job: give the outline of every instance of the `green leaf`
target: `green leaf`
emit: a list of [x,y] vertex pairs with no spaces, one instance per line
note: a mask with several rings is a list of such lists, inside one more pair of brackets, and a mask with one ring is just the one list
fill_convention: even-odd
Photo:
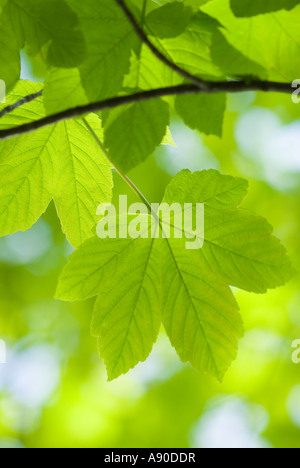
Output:
[[[182,68],[191,73],[197,76],[208,77],[220,77],[222,74],[217,66],[211,62],[210,49],[213,36],[218,29],[220,23],[204,13],[199,11],[195,14],[183,33],[176,37],[161,39],[155,37],[154,43],[158,46],[162,53]],[[146,30],[149,34],[153,34],[152,27],[148,24],[146,18]]]
[[[139,53],[132,51],[130,62],[130,68],[128,73],[124,78],[123,87],[134,91],[138,89],[146,90],[181,84],[183,82],[182,78],[169,67],[168,67],[153,54],[148,47],[143,44],[140,49]],[[150,69],[152,73],[148,73]]]
[[262,15],[251,18],[238,18],[234,16],[230,7],[229,0],[214,0],[203,7],[206,13],[217,19],[222,25],[222,33],[229,43],[246,57],[263,68],[267,70],[269,79],[281,81],[291,81],[295,80],[299,72],[299,59],[300,49],[299,32],[300,6],[297,6],[293,11],[289,12],[283,10],[267,15]]
[[[57,291],[57,296],[70,300],[84,299],[98,294],[92,324],[92,334],[99,337],[99,350],[105,361],[107,367],[110,380],[125,372],[147,358],[157,337],[161,321],[161,314],[159,303],[161,285],[157,246],[151,239],[138,239],[134,241],[130,239],[107,239],[101,243],[97,237],[87,242],[73,254],[70,265],[65,271]],[[70,289],[66,291],[67,284]],[[130,273],[128,268],[130,263]]]
[[137,42],[137,37],[126,17],[115,1],[99,0],[66,0],[79,18],[81,28],[86,42],[87,52],[86,60],[76,69],[67,70],[63,69],[53,70],[46,81],[45,92],[45,104],[48,112],[52,112],[77,105],[104,99],[115,94],[121,89],[123,78],[129,68],[131,49]]
[[175,2],[177,3],[170,3],[165,5],[160,8],[154,10],[147,15],[146,19],[146,23],[149,29],[153,35],[162,38],[175,37],[182,33],[188,26],[192,18],[193,11],[191,9],[187,8],[181,3]]
[[[64,0],[45,0],[41,1],[35,0],[15,0],[11,1],[0,0],[0,9],[1,48],[0,57],[0,77],[6,81],[8,91],[12,88],[20,77],[20,51],[26,44],[30,54],[35,56],[39,54],[46,64],[61,67],[73,67],[77,65],[83,60],[86,51],[84,39],[79,27],[77,16]],[[12,68],[8,69],[8,64],[12,64]]]
[[[50,201],[54,198],[63,229],[72,245],[77,246],[93,235],[97,220],[96,211],[99,203],[110,201],[112,194],[112,178],[110,165],[92,137],[80,119],[76,119],[51,126],[41,129],[31,134],[25,135],[0,143],[0,236],[11,234],[19,230],[26,230],[32,226],[46,209]],[[0,121],[0,128],[6,128],[16,126],[40,118],[44,116],[43,103],[41,98],[18,109],[4,117]],[[41,85],[21,81],[8,98],[8,103],[13,103],[25,95],[35,92],[40,89]],[[101,123],[97,116],[91,115],[88,120],[98,134],[102,132]]]
[[264,0],[263,2],[260,0],[245,0],[242,2],[239,0],[230,0],[232,10],[236,16],[241,17],[246,17],[255,16],[261,14],[272,12],[284,9],[287,10],[291,10],[300,3],[299,0]]
[[105,145],[109,151],[109,157],[117,167],[126,173],[132,168],[144,161],[147,157],[153,153],[157,146],[159,146],[165,136],[169,122],[169,106],[163,100],[154,100],[144,102],[136,103],[117,111],[116,118],[109,118],[105,123],[104,127]]
[[[92,256],[96,254],[95,261],[99,270],[100,266],[97,261],[101,255],[105,257],[105,266],[102,270],[101,281],[101,289],[96,302],[91,329],[94,336],[98,337],[100,355],[104,357],[110,381],[147,358],[157,337],[161,323],[161,311],[159,305],[160,292],[161,286],[157,247],[151,239],[139,239],[124,246],[124,243],[115,239],[109,247],[107,243],[102,244],[98,242],[98,248],[94,249]],[[107,261],[107,252],[99,251],[100,248],[113,249],[113,258]],[[130,272],[127,268],[130,263]]]
[[[211,57],[211,48],[214,36],[218,30],[219,24],[216,20],[201,12],[197,12],[192,18],[189,24],[183,32],[178,37],[161,38],[156,36],[152,25],[147,23],[147,16],[145,23],[145,30],[152,41],[163,54],[174,63],[178,65],[185,70],[198,76],[206,78],[209,77],[221,78],[223,74],[219,67],[212,62]],[[131,88],[149,89],[180,84],[184,81],[183,78],[172,70],[154,56],[147,46],[142,45],[140,53],[132,52],[130,70],[124,81],[124,87]],[[160,9],[154,11],[160,11]]]
[[217,171],[213,170],[204,171],[192,173],[188,170],[183,170],[171,181],[166,190],[164,201],[171,204],[176,198],[176,202],[181,204],[188,203],[203,203],[213,208],[223,208],[227,209],[236,207],[240,204],[247,194],[248,188],[248,182],[241,178],[222,175]]
[[169,254],[164,264],[164,289],[163,312],[163,323],[172,344],[183,362],[189,362],[197,369],[208,373],[221,381],[231,362],[236,358],[237,350],[237,339],[243,335],[243,327],[238,307],[230,288],[219,282],[217,278],[201,268],[201,265],[191,253],[191,251],[183,251],[182,246],[173,240],[169,246]]
[[176,147],[176,143],[175,143],[170,129],[168,126],[167,131],[161,143],[163,145],[173,146]]
[[[99,149],[82,121],[76,119],[70,122],[59,124],[55,135],[57,174],[53,195],[59,217],[62,223],[62,228],[71,244],[75,246],[79,245],[94,234],[97,207],[99,203],[108,202],[112,199],[112,182],[111,167],[106,157]],[[89,123],[100,137],[102,131],[100,119],[92,115],[87,118]]]
[[213,134],[221,137],[222,134],[224,114],[226,107],[226,94],[211,95],[197,94],[199,95],[181,96],[176,96],[175,103],[175,108],[178,114],[184,121],[186,125],[193,129],[195,129],[208,135]]
[[[235,208],[245,195],[245,185],[241,179],[228,178],[226,184],[221,184],[220,176],[214,171],[195,173],[191,180],[190,171],[183,171],[175,177],[167,189],[164,201],[171,204],[176,200],[187,203],[195,203],[204,202],[206,206],[205,213],[205,243],[201,251],[201,260],[206,267],[218,274],[219,278],[228,284],[254,293],[263,293],[270,289],[283,285],[294,274],[284,248],[276,237],[272,236],[272,228],[265,219],[254,215],[245,210]],[[234,186],[234,190],[228,189],[227,184]],[[205,190],[210,190],[209,194]]]
[[[94,312],[92,326],[93,334],[99,337],[100,352],[105,361],[110,379],[126,372],[149,354],[162,320],[172,343],[183,362],[189,361],[196,369],[215,375],[220,381],[236,355],[238,338],[242,335],[242,324],[237,304],[228,285],[235,285],[250,291],[260,292],[282,284],[290,278],[292,270],[284,250],[265,221],[237,208],[247,191],[247,183],[242,179],[221,175],[215,170],[192,173],[184,170],[172,180],[168,187],[163,201],[169,204],[178,203],[205,203],[205,225],[204,248],[197,250],[186,250],[184,239],[162,237],[153,239],[141,237],[133,239],[90,239],[71,255],[60,279],[57,291],[57,297],[64,300],[79,300],[98,295]],[[165,228],[163,223],[160,228],[160,234]],[[147,233],[147,227],[140,232]]]
[[3,7],[4,5],[3,0],[0,4],[0,28],[1,32],[0,39],[0,76],[6,85],[7,91],[11,90],[16,83],[20,76],[21,69],[20,58],[20,52],[21,46],[18,34],[14,30],[11,25],[7,20],[7,14]]
[[231,76],[237,78],[245,77],[250,79],[259,78],[264,80],[268,78],[268,73],[267,69],[247,57],[230,45],[220,31],[217,31],[213,36],[211,48],[211,56],[214,63],[219,66],[226,76]]

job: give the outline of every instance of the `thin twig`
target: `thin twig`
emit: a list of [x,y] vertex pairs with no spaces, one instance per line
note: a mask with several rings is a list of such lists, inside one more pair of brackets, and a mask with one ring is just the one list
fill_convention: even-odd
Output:
[[206,89],[201,89],[195,85],[183,85],[160,88],[124,96],[115,97],[65,110],[32,122],[8,129],[0,130],[0,140],[2,140],[16,136],[29,133],[44,127],[66,120],[75,118],[91,113],[114,108],[128,104],[141,102],[167,96],[196,94],[205,93],[203,94],[224,93],[235,93],[252,91],[277,92],[290,94],[292,90],[291,84],[285,83],[262,81],[255,81],[251,82],[241,81],[231,81],[227,82],[206,82]]
[[42,96],[42,91],[39,91],[39,92],[28,95],[21,99],[15,103],[6,107],[1,111],[0,112],[0,118],[8,114],[13,112],[16,109]]
[[[1,140],[28,133],[52,124],[82,116],[86,114],[103,110],[112,109],[123,105],[140,102],[167,96],[203,93],[207,94],[220,93],[235,93],[251,91],[276,92],[291,94],[292,90],[292,85],[288,83],[261,81],[223,81],[219,82],[207,81],[203,81],[185,71],[169,60],[153,45],[135,19],[133,15],[124,2],[124,0],[116,0],[117,4],[121,7],[123,11],[141,39],[161,61],[185,78],[192,82],[192,84],[185,84],[177,86],[173,86],[144,91],[129,95],[113,97],[105,100],[68,109],[32,122],[4,130],[0,130],[0,140]],[[40,92],[27,96],[14,104],[3,109],[0,113],[1,117],[13,111],[24,104],[30,102],[43,94],[41,90]],[[144,1],[144,10],[146,5],[146,1]],[[144,16],[145,10],[142,11]]]
[[139,25],[134,16],[123,0],[115,0],[120,7],[135,30],[138,36],[145,45],[147,45],[154,55],[167,66],[187,80],[200,88],[204,90],[206,87],[206,82],[196,77],[180,67],[170,60],[159,51],[149,39],[143,30]]

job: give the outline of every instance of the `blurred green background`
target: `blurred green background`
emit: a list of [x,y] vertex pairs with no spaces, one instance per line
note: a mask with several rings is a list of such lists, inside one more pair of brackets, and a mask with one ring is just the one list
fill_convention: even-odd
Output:
[[[298,276],[286,286],[262,296],[235,291],[247,332],[239,344],[239,354],[222,384],[193,370],[190,366],[181,364],[162,330],[150,358],[128,374],[108,384],[104,366],[98,356],[96,340],[90,336],[89,328],[93,301],[72,304],[59,302],[53,299],[59,273],[72,250],[62,234],[54,206],[52,204],[41,220],[29,231],[0,239],[0,338],[7,342],[7,364],[0,366],[0,447],[149,447],[153,448],[224,447],[300,447],[300,365],[292,363],[292,341],[300,338],[300,293]],[[293,104],[290,95],[248,93],[229,97],[223,138],[205,137],[188,129],[174,117],[171,129],[176,147],[162,147],[144,164],[131,172],[130,176],[151,202],[159,202],[171,177],[184,167],[195,171],[214,167],[223,173],[245,177],[250,182],[249,195],[242,206],[267,218],[274,227],[275,233],[284,243],[296,269],[300,270],[300,150],[299,145],[300,123],[300,105]],[[23,78],[42,76],[43,71],[36,69],[23,57]],[[129,195],[129,200],[136,200],[121,180],[115,175],[115,197],[120,193]]]

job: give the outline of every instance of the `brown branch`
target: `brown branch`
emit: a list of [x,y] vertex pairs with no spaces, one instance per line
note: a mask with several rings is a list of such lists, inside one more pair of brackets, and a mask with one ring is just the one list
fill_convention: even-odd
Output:
[[[43,118],[29,123],[8,129],[0,130],[0,140],[1,140],[28,133],[52,124],[62,121],[82,116],[89,113],[110,109],[132,103],[140,102],[167,96],[203,93],[208,94],[229,92],[227,93],[234,93],[252,91],[291,93],[292,89],[291,84],[285,83],[262,81],[225,81],[221,82],[203,81],[187,72],[172,62],[159,51],[152,43],[137,22],[123,0],[116,0],[116,1],[134,28],[143,43],[147,45],[156,57],[173,70],[192,83],[177,86],[161,88],[145,91],[130,95],[114,97],[106,100],[72,108]],[[3,109],[0,113],[0,117],[12,112],[19,107],[33,100],[42,95],[42,90],[40,92],[27,96],[14,104]]]
[[136,32],[138,36],[145,45],[147,45],[154,55],[162,62],[167,66],[187,80],[202,89],[206,89],[206,82],[196,77],[180,67],[170,60],[159,51],[149,39],[142,29],[139,25],[134,16],[123,0],[115,0],[122,10],[133,27]]
[[13,112],[16,109],[24,105],[25,104],[30,102],[42,96],[42,91],[35,93],[26,96],[15,103],[6,107],[1,111],[0,112],[0,118],[8,114]]
[[[44,127],[66,120],[78,117],[94,112],[98,112],[102,110],[112,109],[123,105],[140,102],[167,96],[205,93],[203,94],[224,93],[235,93],[252,91],[275,92],[292,94],[292,84],[286,83],[263,81],[225,81],[217,82],[201,80],[182,69],[165,57],[151,42],[136,21],[133,15],[124,2],[124,0],[116,0],[143,43],[147,45],[155,55],[160,60],[173,70],[192,83],[155,89],[124,96],[119,96],[89,104],[68,109],[29,123],[0,131],[0,140],[2,140],[16,136],[29,133]],[[21,106],[43,95],[41,90],[40,92],[26,96],[14,104],[7,107],[0,112],[0,118]]]
[[285,83],[262,81],[247,82],[243,81],[215,82],[208,81],[204,90],[195,85],[182,85],[155,89],[124,96],[115,97],[105,100],[69,109],[23,125],[4,130],[0,130],[0,140],[2,140],[16,136],[29,133],[52,124],[82,116],[91,113],[114,108],[128,104],[141,102],[167,96],[196,94],[235,93],[252,91],[275,92],[291,94],[292,90],[291,84]]

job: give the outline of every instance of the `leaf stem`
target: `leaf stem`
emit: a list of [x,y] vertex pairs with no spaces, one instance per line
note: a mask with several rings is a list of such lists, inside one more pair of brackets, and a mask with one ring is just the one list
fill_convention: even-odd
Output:
[[119,169],[111,160],[109,156],[108,152],[100,139],[86,119],[86,118],[83,117],[82,119],[86,127],[91,134],[103,153],[104,153],[110,163],[115,170],[118,174],[125,182],[130,188],[141,200],[147,207],[150,213],[152,213],[152,209],[151,205],[144,195],[142,193],[137,187],[131,180],[128,176],[123,174]]

